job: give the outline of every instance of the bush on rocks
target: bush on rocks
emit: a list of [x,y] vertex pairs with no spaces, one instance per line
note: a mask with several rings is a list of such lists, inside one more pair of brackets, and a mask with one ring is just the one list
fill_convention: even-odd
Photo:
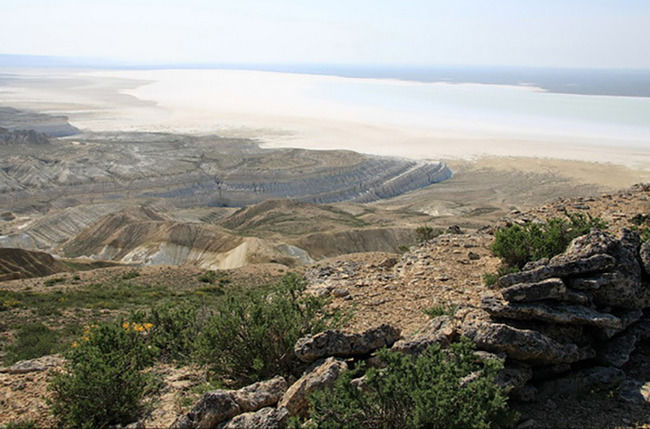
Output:
[[593,228],[601,229],[607,226],[601,219],[577,213],[567,215],[568,220],[561,218],[550,218],[544,223],[527,222],[522,225],[514,224],[498,230],[495,235],[495,240],[490,249],[498,256],[509,266],[523,268],[526,263],[544,258],[550,258],[563,252],[574,238],[586,234]]
[[363,369],[345,372],[332,388],[316,393],[312,396],[311,419],[319,428],[463,428],[487,428],[513,417],[508,410],[506,393],[494,382],[501,363],[495,360],[480,360],[473,352],[473,347],[467,339],[451,345],[449,349],[443,350],[437,345],[433,345],[415,359],[402,353],[384,350],[379,353],[380,358],[385,364],[385,368],[370,368],[361,379]]

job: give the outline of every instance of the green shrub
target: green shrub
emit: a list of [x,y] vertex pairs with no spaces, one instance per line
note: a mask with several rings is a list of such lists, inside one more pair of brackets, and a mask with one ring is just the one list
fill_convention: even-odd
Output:
[[31,359],[54,353],[58,350],[58,336],[57,332],[40,323],[32,323],[19,328],[16,334],[16,338],[15,342],[6,348],[5,363],[12,364],[21,360]]
[[456,312],[459,306],[453,305],[447,305],[449,306],[442,305],[439,305],[422,310],[424,314],[428,315],[429,317],[433,318],[444,315],[453,316]]
[[158,359],[166,361],[186,362],[190,360],[194,346],[194,342],[199,333],[200,326],[198,319],[199,312],[196,305],[186,303],[172,304],[167,303],[152,307],[147,311],[140,311],[133,314],[131,319],[147,327],[147,341],[154,349]]
[[441,234],[441,230],[433,228],[427,225],[418,227],[415,231],[418,242],[424,242],[433,239]]
[[279,374],[287,375],[299,371],[299,364],[293,352],[294,344],[301,336],[319,331],[335,325],[338,320],[335,314],[325,313],[324,308],[326,301],[322,298],[302,294],[306,282],[293,274],[289,274],[283,278],[280,284],[266,290],[249,290],[241,293],[225,296],[221,304],[217,304],[214,313],[207,321],[196,342],[196,356],[200,362],[208,365],[212,373],[231,380],[236,384],[241,385]]
[[122,279],[124,280],[128,280],[136,278],[140,276],[140,273],[136,270],[132,270],[122,275]]
[[567,214],[568,220],[560,218],[550,218],[544,223],[538,223],[528,222],[522,225],[512,225],[498,230],[495,235],[495,240],[491,248],[495,255],[499,256],[509,266],[522,268],[528,262],[544,258],[550,258],[563,252],[574,238],[586,234],[593,228],[605,228],[606,224],[598,218],[577,214]]
[[[311,419],[320,428],[487,428],[512,417],[507,408],[507,398],[503,390],[495,385],[495,377],[501,363],[495,361],[482,361],[474,356],[471,341],[464,339],[460,343],[452,344],[449,350],[441,350],[438,345],[432,346],[415,359],[400,353],[383,350],[379,355],[386,365],[383,369],[371,368],[366,373],[362,389],[352,384],[351,380],[362,375],[363,369],[345,372],[332,388],[312,394]],[[472,374],[479,375],[463,384],[463,379]]]
[[57,278],[52,278],[45,281],[44,284],[44,285],[49,287],[59,283],[65,282],[66,278],[64,277],[55,277]]
[[97,326],[92,324],[86,328],[82,337],[66,353],[66,364],[65,371],[54,376],[50,382],[49,389],[52,393],[50,404],[53,413],[64,427],[102,428],[112,424],[128,423],[136,420],[142,408],[142,398],[151,378],[141,371],[152,363],[152,352],[145,344],[144,333],[122,324],[113,322]]

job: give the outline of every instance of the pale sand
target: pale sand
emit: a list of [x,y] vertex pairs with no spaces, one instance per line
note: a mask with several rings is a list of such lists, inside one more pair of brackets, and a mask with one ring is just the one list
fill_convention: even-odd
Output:
[[[485,157],[513,157],[544,158],[594,162],[621,165],[645,172],[650,171],[650,141],[645,141],[643,135],[631,144],[594,138],[598,144],[590,144],[575,136],[560,136],[545,132],[520,136],[486,124],[458,123],[425,125],[415,112],[410,119],[409,113],[364,106],[340,104],[310,93],[313,85],[331,85],[335,89],[346,78],[261,72],[211,70],[155,70],[143,71],[56,72],[42,76],[32,73],[30,79],[40,83],[32,86],[28,79],[24,85],[0,89],[0,104],[68,114],[72,124],[81,128],[96,131],[157,131],[208,134],[213,132],[223,136],[254,138],[269,147],[297,147],[313,149],[347,149],[365,153],[421,159],[475,159]],[[391,86],[437,85],[412,82],[390,81]],[[373,84],[372,79],[353,79],[357,85]],[[520,168],[543,168],[523,161]],[[478,85],[467,85],[466,91],[471,91]],[[567,174],[576,174],[567,164]],[[532,91],[517,87],[514,91]]]

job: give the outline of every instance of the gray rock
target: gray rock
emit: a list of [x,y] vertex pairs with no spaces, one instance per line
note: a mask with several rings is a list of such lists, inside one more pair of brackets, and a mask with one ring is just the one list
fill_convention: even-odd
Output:
[[640,239],[637,232],[627,229],[623,229],[618,239],[611,234],[597,231],[574,240],[564,254],[552,259],[551,263],[560,260],[569,260],[576,257],[594,257],[603,252],[615,258],[616,263],[610,269],[602,270],[609,272],[590,278],[591,282],[584,283],[575,282],[579,287],[592,286],[592,296],[595,302],[600,305],[608,305],[631,309],[647,307],[650,296],[648,288],[642,281],[642,269],[638,259],[640,243]]
[[639,252],[639,256],[641,264],[646,276],[650,276],[650,239],[641,245]]
[[558,303],[551,304],[541,303],[507,303],[494,296],[484,296],[481,302],[482,308],[493,316],[521,320],[535,320],[552,323],[563,324],[573,324],[593,326],[600,328],[620,329],[623,326],[621,320],[616,316],[606,313],[602,313],[581,305]]
[[531,261],[525,264],[523,268],[522,267],[522,271],[528,271],[548,264],[549,262],[549,258],[543,258],[536,261]]
[[500,291],[504,298],[508,301],[524,302],[537,301],[547,299],[559,299],[566,295],[567,288],[561,278],[551,278],[539,282],[525,283],[518,284],[505,288]]
[[363,356],[383,347],[391,347],[400,337],[400,330],[387,324],[383,324],[377,327],[372,328],[360,334],[352,333],[346,333],[334,330],[330,330],[314,335],[301,338],[295,344],[294,349],[296,356],[301,360],[305,362],[312,362],[318,359],[331,356],[342,357],[348,357]]
[[37,358],[28,360],[19,361],[8,367],[0,368],[0,373],[17,374],[32,372],[40,372],[45,371],[52,367],[63,366],[65,360],[59,355],[48,355]]
[[558,260],[549,262],[549,265],[541,266],[528,271],[523,271],[506,275],[499,279],[499,286],[506,287],[519,283],[534,282],[556,277],[575,276],[606,270],[614,266],[616,261],[612,256],[605,254],[599,254],[584,258],[573,260]]
[[281,429],[286,427],[286,423],[289,416],[289,411],[285,408],[278,408],[266,407],[254,412],[244,413],[237,416],[232,419],[223,426],[222,429]]
[[337,380],[341,373],[347,369],[347,364],[340,360],[330,357],[324,361],[320,361],[309,369],[292,385],[287,390],[279,401],[278,406],[287,409],[290,415],[305,415],[309,406],[309,395],[313,392],[332,385]]
[[508,393],[514,390],[520,389],[529,381],[533,378],[533,371],[529,365],[517,362],[509,362],[505,367],[498,372],[495,382],[499,386],[505,388]]
[[514,390],[510,392],[509,396],[514,399],[518,401],[525,402],[535,402],[537,395],[537,388],[529,384],[527,384],[519,388]]
[[406,339],[399,340],[392,346],[391,350],[400,352],[412,355],[416,355],[421,353],[433,344],[439,344],[443,347],[446,347],[458,337],[458,332],[453,322],[451,317],[442,315],[432,319],[415,335]]
[[470,251],[468,254],[468,258],[471,260],[479,260],[481,258],[479,254],[475,253]]
[[605,389],[619,385],[626,380],[626,376],[624,372],[618,368],[598,366],[581,370],[571,373],[564,377],[540,383],[538,386],[538,396],[540,399],[553,398],[572,398],[584,395],[595,389]]
[[623,401],[630,403],[641,404],[650,404],[650,382],[643,382],[629,377],[621,383],[618,390],[618,398]]
[[480,323],[482,324],[464,326],[463,330],[466,336],[473,340],[479,348],[498,353],[502,352],[507,354],[510,358],[534,363],[545,364],[571,363],[594,357],[595,351],[588,348],[580,348],[575,344],[562,344],[534,330],[518,329],[502,323]]
[[604,365],[620,368],[628,362],[632,353],[636,348],[639,341],[650,338],[650,322],[645,321],[634,326],[608,342],[601,348],[597,352],[597,358],[598,362]]
[[621,321],[622,325],[620,329],[610,329],[612,328],[601,329],[600,332],[602,335],[601,339],[606,340],[622,332],[635,323],[640,321],[643,316],[643,311],[640,309],[631,309],[633,310],[618,311],[616,315]]
[[188,414],[180,416],[172,425],[171,429],[179,429],[200,428],[205,429],[214,427],[218,424],[245,412],[256,411],[264,407],[276,404],[287,389],[286,381],[281,376],[269,380],[255,383],[238,390],[218,390],[205,393]]

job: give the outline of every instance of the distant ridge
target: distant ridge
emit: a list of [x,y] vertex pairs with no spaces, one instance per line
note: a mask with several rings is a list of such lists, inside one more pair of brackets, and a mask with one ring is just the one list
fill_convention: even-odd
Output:
[[390,79],[430,83],[436,82],[489,84],[494,85],[531,86],[553,93],[639,97],[650,97],[650,70],[644,69],[562,68],[502,66],[490,66],[381,64],[372,65],[360,64],[324,64],[220,63],[209,62],[199,63],[167,63],[147,64],[95,58],[0,54],[0,67],[11,68],[56,68],[153,70],[160,69],[221,69],[262,71],[288,73],[335,76],[354,78]]

